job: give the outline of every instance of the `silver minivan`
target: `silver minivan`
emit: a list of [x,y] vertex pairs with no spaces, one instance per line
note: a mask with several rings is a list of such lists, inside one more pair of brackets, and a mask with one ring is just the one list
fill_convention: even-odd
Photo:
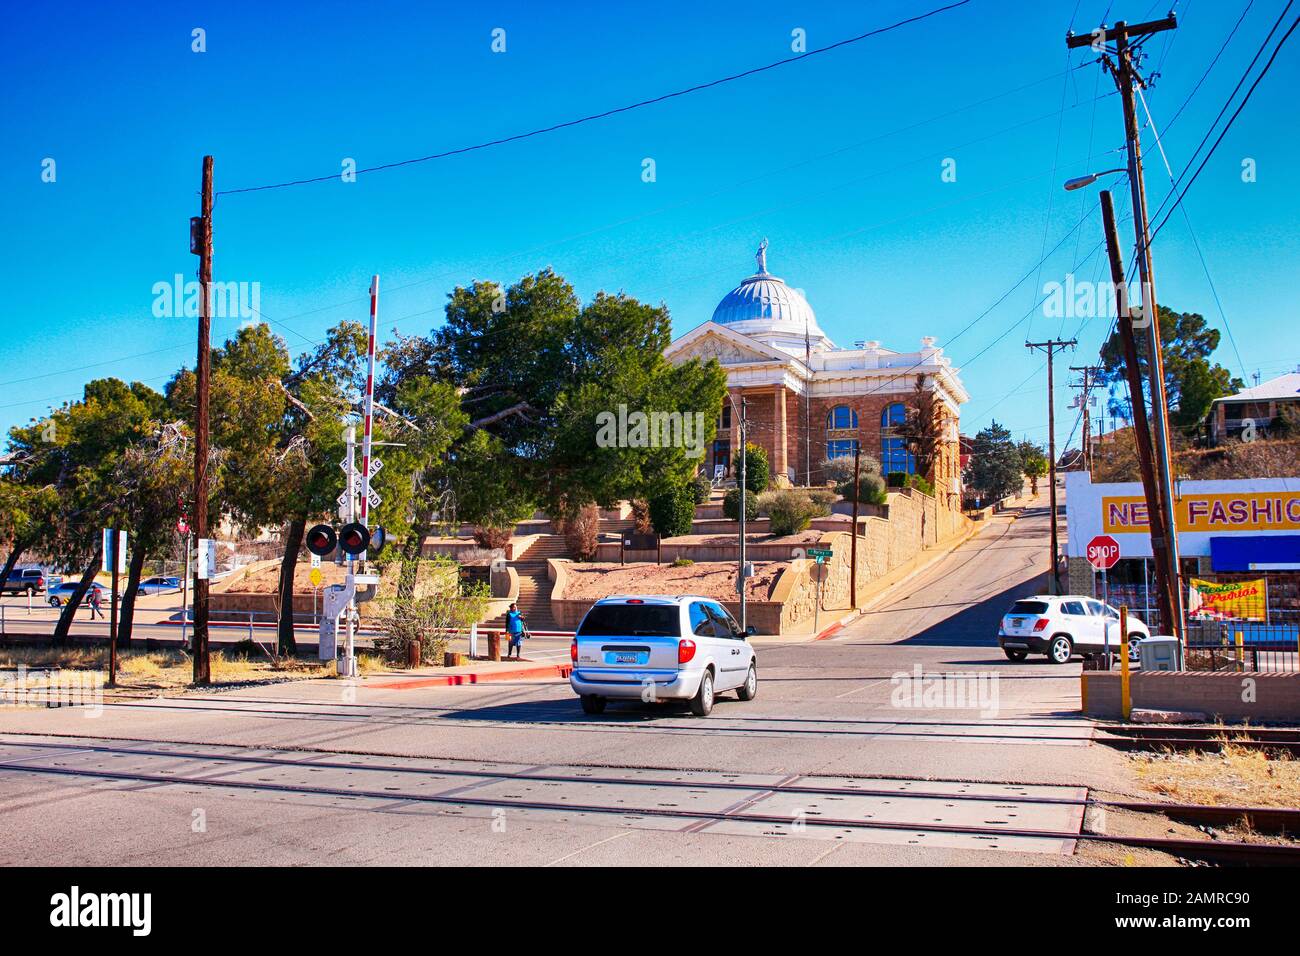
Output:
[[746,634],[718,601],[695,595],[621,595],[604,598],[591,607],[578,628],[571,646],[572,671],[569,681],[587,714],[602,714],[609,699],[637,700],[648,703],[670,700],[687,701],[696,716],[708,716],[718,693],[734,690],[742,701],[752,700],[758,691],[755,655]]

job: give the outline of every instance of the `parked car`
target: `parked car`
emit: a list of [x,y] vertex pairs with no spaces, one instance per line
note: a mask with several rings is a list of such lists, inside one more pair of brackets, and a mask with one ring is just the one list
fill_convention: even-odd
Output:
[[622,595],[601,599],[585,614],[570,648],[574,669],[569,681],[587,714],[602,714],[609,698],[648,701],[687,700],[694,715],[708,716],[718,693],[735,690],[740,700],[752,700],[758,691],[755,654],[746,637],[755,630],[743,631],[719,602],[702,596]]
[[141,581],[137,589],[137,593],[144,595],[164,593],[175,591],[182,591],[180,577],[156,576]]
[[[1052,663],[1066,664],[1076,652],[1085,657],[1104,652],[1108,637],[1112,651],[1119,650],[1119,611],[1095,598],[1077,595],[1040,595],[1016,601],[1002,619],[997,639],[1007,657],[1014,661],[1024,660],[1030,653],[1045,654]],[[1148,628],[1136,615],[1129,613],[1127,617],[1129,637],[1133,643],[1150,636]]]
[[[47,598],[49,605],[53,607],[59,607],[66,603],[70,597],[77,589],[78,581],[65,581],[49,590]],[[101,599],[106,605],[109,600],[109,589],[95,581],[88,589],[82,601],[83,606],[88,603],[91,589],[95,589],[99,591]]]
[[31,595],[44,592],[48,584],[45,572],[39,568],[27,568],[23,569],[14,569],[4,583],[2,593],[10,593]]

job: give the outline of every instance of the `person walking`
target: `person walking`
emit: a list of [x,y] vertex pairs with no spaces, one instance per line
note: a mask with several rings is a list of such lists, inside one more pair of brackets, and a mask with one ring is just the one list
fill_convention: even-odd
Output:
[[91,612],[91,620],[98,618],[103,620],[104,616],[102,609],[102,600],[99,588],[93,585],[91,586],[88,601]]
[[514,654],[515,658],[521,660],[522,648],[522,643],[526,635],[527,629],[521,614],[518,610],[516,604],[512,603],[506,615],[506,627],[509,638],[507,654],[507,660]]

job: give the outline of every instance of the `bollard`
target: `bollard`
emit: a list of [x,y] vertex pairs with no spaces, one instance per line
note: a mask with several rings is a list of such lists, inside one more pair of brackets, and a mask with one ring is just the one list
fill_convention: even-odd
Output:
[[417,635],[411,642],[408,648],[408,657],[407,664],[408,668],[416,668],[420,666],[422,658],[422,639]]
[[1234,634],[1235,639],[1237,667],[1238,671],[1244,671],[1244,637],[1242,631],[1238,630]]
[[1127,606],[1123,604],[1120,608],[1121,675],[1121,701],[1122,719],[1127,722],[1130,718],[1131,708],[1130,666],[1127,615]]
[[492,661],[501,661],[500,648],[500,632],[491,630],[487,632],[488,659]]

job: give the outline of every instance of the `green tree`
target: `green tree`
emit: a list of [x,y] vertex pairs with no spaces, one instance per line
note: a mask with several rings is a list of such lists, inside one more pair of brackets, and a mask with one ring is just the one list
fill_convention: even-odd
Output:
[[993,421],[977,434],[973,443],[971,460],[967,472],[967,484],[987,501],[1001,499],[1019,491],[1023,485],[1024,466],[1020,454],[1007,429]]
[[1019,443],[1017,447],[1022,463],[1024,476],[1031,481],[1031,490],[1034,495],[1038,495],[1038,481],[1049,472],[1049,461],[1045,451],[1039,444],[1026,440]]
[[750,442],[745,445],[745,465],[743,483],[745,487],[756,494],[761,494],[769,485],[771,477],[767,453],[762,447]]
[[[1180,313],[1162,304],[1158,309],[1164,367],[1164,382],[1171,424],[1190,436],[1199,431],[1214,399],[1230,394],[1244,387],[1242,381],[1210,358],[1220,344],[1220,331],[1209,326],[1204,317],[1197,313]],[[1101,349],[1102,372],[1099,381],[1105,384],[1122,384],[1126,381],[1122,340],[1116,329]],[[1147,380],[1148,351],[1146,336],[1138,329],[1137,337],[1138,360],[1144,386]]]
[[673,537],[690,534],[695,512],[694,496],[690,487],[684,483],[666,489],[649,500],[649,507],[651,523],[657,533],[664,537]]

